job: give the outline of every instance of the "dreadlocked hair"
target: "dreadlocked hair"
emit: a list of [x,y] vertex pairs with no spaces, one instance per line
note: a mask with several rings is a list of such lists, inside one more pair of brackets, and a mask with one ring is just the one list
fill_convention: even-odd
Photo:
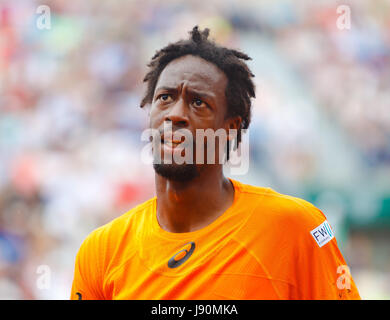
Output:
[[[152,103],[155,89],[159,76],[168,63],[177,58],[187,55],[192,55],[200,57],[207,61],[212,63],[226,74],[228,81],[225,91],[227,106],[227,118],[231,117],[240,116],[242,120],[240,129],[247,129],[250,123],[251,117],[251,98],[255,98],[255,86],[251,78],[254,77],[244,60],[252,60],[249,56],[242,52],[217,45],[214,41],[208,39],[210,29],[206,28],[201,32],[197,25],[189,32],[190,38],[186,40],[181,40],[170,44],[156,52],[147,66],[151,69],[146,75],[143,80],[147,85],[146,91],[140,105],[141,108],[148,104]],[[241,130],[238,130],[236,148],[241,141]]]

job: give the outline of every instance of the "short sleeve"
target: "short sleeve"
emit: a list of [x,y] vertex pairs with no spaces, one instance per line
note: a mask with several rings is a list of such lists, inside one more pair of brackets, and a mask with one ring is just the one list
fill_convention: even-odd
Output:
[[99,300],[104,299],[101,288],[101,270],[98,252],[99,252],[97,235],[96,232],[92,232],[83,242],[77,254],[75,261],[74,275],[73,280],[70,300]]
[[344,299],[349,300],[360,299],[359,293],[351,274],[350,269],[340,251],[333,231],[324,214],[318,209],[313,206],[309,209],[310,218],[306,219],[303,224],[297,247],[295,267],[296,273],[296,291],[294,296],[298,299],[321,300],[335,300]]

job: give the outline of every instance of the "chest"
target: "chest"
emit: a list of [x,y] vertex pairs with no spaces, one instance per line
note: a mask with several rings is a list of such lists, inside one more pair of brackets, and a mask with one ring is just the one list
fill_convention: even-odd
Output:
[[148,300],[183,299],[195,300],[222,299],[272,299],[287,298],[290,293],[290,287],[288,283],[277,278],[262,261],[265,257],[255,254],[249,249],[232,240],[221,246],[187,242],[182,246],[170,248],[148,248],[149,250],[136,253],[129,259],[125,261],[108,274],[104,282],[104,291],[107,299],[144,299]]

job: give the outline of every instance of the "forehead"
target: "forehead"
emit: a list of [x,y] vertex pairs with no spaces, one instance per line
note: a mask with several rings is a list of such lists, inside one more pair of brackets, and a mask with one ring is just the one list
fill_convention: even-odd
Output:
[[224,95],[227,82],[227,78],[224,72],[215,65],[199,57],[191,55],[188,55],[175,59],[168,64],[161,73],[158,81],[156,87],[163,86],[171,87],[175,88],[181,85],[185,85],[193,89],[196,89],[217,94],[222,94]]

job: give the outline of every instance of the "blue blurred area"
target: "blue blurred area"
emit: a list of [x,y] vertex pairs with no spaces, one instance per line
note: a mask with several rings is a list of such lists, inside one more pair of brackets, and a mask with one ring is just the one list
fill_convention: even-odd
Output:
[[[37,27],[39,1],[5,0],[0,5],[0,299],[68,299],[75,255],[82,240],[92,230],[154,195],[154,173],[151,166],[141,161],[140,154],[145,143],[141,141],[141,132],[148,125],[147,111],[138,108],[144,88],[142,82],[149,60],[157,50],[168,43],[184,38],[194,25],[211,28],[211,35],[218,43],[245,51],[252,59],[249,64],[255,76],[257,92],[249,134],[251,155],[249,174],[235,178],[244,182],[264,186],[311,201],[324,212],[331,224],[363,298],[390,298],[390,125],[390,3],[386,1],[244,1],[113,1],[52,0],[44,2],[50,9],[51,26],[48,30]],[[52,269],[51,287],[44,290],[37,288],[37,267],[47,265]],[[348,5],[351,13],[351,28],[342,30],[337,25],[339,5]]]
[[20,244],[22,241],[13,235],[3,231],[0,231],[0,258],[3,262],[7,262],[10,264],[15,264],[19,262],[23,253],[21,251]]

